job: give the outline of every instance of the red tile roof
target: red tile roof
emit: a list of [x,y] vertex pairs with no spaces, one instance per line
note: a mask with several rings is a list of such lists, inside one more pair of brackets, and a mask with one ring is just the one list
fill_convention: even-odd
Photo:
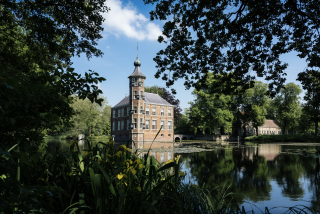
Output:
[[260,127],[269,127],[280,128],[278,124],[278,121],[274,120],[266,120],[264,125]]

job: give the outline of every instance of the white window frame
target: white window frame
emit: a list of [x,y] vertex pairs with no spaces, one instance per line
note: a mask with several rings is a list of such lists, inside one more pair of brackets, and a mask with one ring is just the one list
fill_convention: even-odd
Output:
[[163,124],[162,130],[165,130],[165,122],[166,121],[162,120],[160,122],[160,128]]
[[[156,116],[157,107],[156,109],[156,107],[152,107],[152,116]],[[155,110],[155,111],[154,112],[154,110]]]
[[146,129],[149,130],[150,130],[150,120],[146,120]]
[[172,115],[172,109],[168,109],[168,117],[171,117]]
[[134,114],[138,114],[137,113],[138,109],[137,111],[137,106],[134,106]]
[[140,114],[144,113],[143,112],[143,106],[140,106]]
[[165,110],[164,108],[161,108],[161,116],[165,116],[165,112],[164,114]]
[[[172,120],[168,121],[168,130],[172,130],[172,121],[170,121]],[[169,121],[171,124],[169,126]]]
[[[154,120],[153,118],[152,123],[152,130],[157,130],[157,120]],[[153,121],[155,121],[155,126],[154,128]]]
[[121,130],[124,130],[124,120],[122,120],[121,123]]
[[146,107],[146,115],[150,115],[150,107]]
[[120,125],[121,127],[120,121],[118,121],[118,132],[120,129]]

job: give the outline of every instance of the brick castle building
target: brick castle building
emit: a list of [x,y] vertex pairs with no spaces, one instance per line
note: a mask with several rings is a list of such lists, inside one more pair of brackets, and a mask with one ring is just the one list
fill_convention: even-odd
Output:
[[152,141],[162,125],[162,129],[156,139],[156,141],[174,142],[174,106],[169,103],[157,94],[144,92],[145,81],[146,77],[140,70],[141,63],[137,55],[137,57],[134,63],[135,68],[133,73],[129,77],[129,95],[122,99],[118,104],[111,108],[111,135],[114,135],[116,141],[122,140],[147,141]]

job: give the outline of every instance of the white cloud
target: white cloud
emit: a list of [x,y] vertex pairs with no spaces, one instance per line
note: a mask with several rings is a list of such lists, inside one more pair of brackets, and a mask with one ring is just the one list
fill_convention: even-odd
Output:
[[108,49],[111,47],[109,46],[105,47]]
[[124,35],[130,38],[133,38],[139,40],[157,40],[159,35],[162,35],[162,32],[159,26],[151,22],[142,14],[137,12],[136,8],[134,6],[131,2],[124,6],[120,0],[108,0],[106,3],[111,10],[107,13],[103,14],[105,20],[103,25],[106,32],[113,34],[117,36]]

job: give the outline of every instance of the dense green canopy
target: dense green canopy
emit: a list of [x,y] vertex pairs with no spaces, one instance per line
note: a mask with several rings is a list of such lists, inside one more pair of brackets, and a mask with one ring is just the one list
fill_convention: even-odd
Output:
[[[187,89],[193,86],[199,87],[196,82],[200,81],[204,82],[209,71],[215,74],[224,74],[233,71],[233,75],[224,77],[223,81],[227,81],[230,87],[225,89],[228,93],[240,85],[244,85],[255,79],[255,73],[259,77],[264,77],[269,83],[269,91],[272,98],[279,91],[285,79],[287,64],[279,59],[283,54],[293,51],[297,52],[299,57],[306,59],[308,67],[318,70],[320,66],[319,61],[320,39],[319,35],[320,25],[320,2],[316,0],[266,0],[262,1],[248,0],[233,1],[229,0],[170,0],[166,1],[154,0],[144,0],[145,3],[156,3],[156,9],[150,12],[150,20],[158,19],[166,21],[163,28],[164,36],[160,36],[158,41],[167,43],[167,47],[159,51],[154,59],[157,64],[158,72],[154,75],[158,78],[162,77],[170,87],[179,79],[185,79],[185,85]],[[241,89],[245,90],[249,85]],[[231,79],[237,80],[232,83]]]

